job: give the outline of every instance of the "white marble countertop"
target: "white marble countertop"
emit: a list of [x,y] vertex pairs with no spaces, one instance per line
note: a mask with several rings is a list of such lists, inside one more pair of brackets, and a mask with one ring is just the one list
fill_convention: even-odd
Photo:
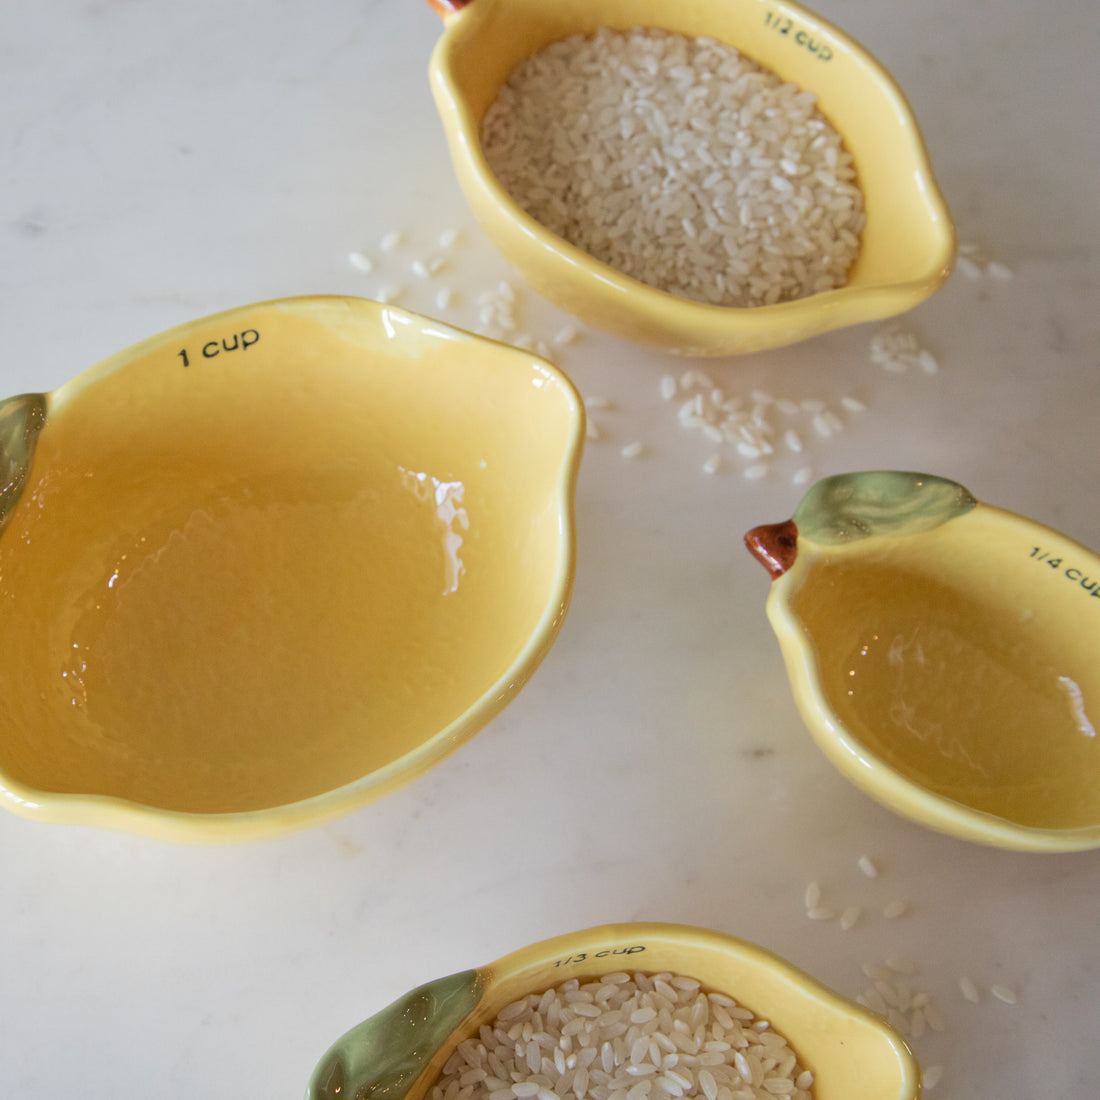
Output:
[[[578,573],[573,605],[556,647],[514,705],[439,768],[385,800],[328,826],[246,846],[190,847],[0,815],[0,1097],[298,1098],[317,1059],[339,1034],[419,982],[490,961],[525,943],[607,921],[664,920],[710,926],[766,945],[848,996],[868,985],[859,966],[897,953],[917,963],[911,982],[933,994],[947,1024],[913,1043],[924,1064],[944,1067],[934,1097],[1096,1096],[1100,852],[1052,858],[989,850],[931,833],[876,806],[833,771],[800,724],[764,610],[768,579],[740,545],[747,527],[789,516],[801,494],[790,477],[804,463],[818,476],[857,468],[921,468],[958,479],[981,498],[1027,514],[1100,547],[1098,229],[1094,72],[1099,17],[1093,3],[822,0],[817,8],[866,44],[892,69],[916,109],[961,238],[1013,272],[1009,281],[957,273],[939,294],[900,320],[940,362],[938,374],[886,372],[869,361],[870,325],[781,350],[703,364],[723,389],[829,401],[854,394],[868,410],[750,482],[734,457],[713,477],[700,471],[713,446],[680,429],[658,381],[685,363],[588,332],[559,358],[584,393],[611,399],[585,457],[578,492]],[[51,389],[99,359],[179,322],[254,300],[309,292],[372,295],[403,282],[406,306],[430,313],[445,276],[462,294],[447,320],[476,324],[476,291],[513,276],[475,228],[455,188],[425,73],[440,21],[418,0],[326,0],[318,5],[254,0],[7,0],[0,51],[0,393]],[[407,269],[450,226],[463,230],[448,272],[430,286]],[[806,919],[803,895],[813,880],[833,905],[863,907],[854,929]],[[544,338],[563,324],[563,315],[520,290],[523,325]],[[348,262],[397,228],[407,242],[368,276]],[[975,1006],[957,988],[965,974],[983,991]],[[992,983],[1017,991],[1015,1006],[990,997]],[[628,462],[619,449],[636,438],[646,453]],[[881,869],[872,881],[856,865],[864,853]],[[910,907],[891,921],[881,911],[896,899]]]

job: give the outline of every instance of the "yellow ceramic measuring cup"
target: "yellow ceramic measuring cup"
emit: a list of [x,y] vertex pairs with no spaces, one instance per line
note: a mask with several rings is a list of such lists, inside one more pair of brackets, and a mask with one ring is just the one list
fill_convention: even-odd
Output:
[[937,476],[900,471],[867,471],[827,477],[809,490],[789,521],[757,527],[747,535],[748,546],[773,577],[766,610],[780,643],[796,703],[815,741],[842,773],[881,803],[927,826],[980,843],[1031,851],[1072,851],[1100,845],[1100,556],[1045,525],[978,501],[960,484]]
[[708,990],[728,994],[783,1035],[813,1076],[814,1100],[916,1100],[920,1093],[920,1067],[905,1041],[881,1017],[841,997],[767,949],[719,932],[685,925],[650,923],[623,923],[588,929],[525,947],[493,963],[424,984],[350,1031],[333,1045],[314,1070],[305,1100],[331,1100],[384,1096],[389,1100],[425,1100],[459,1043],[478,1036],[480,1026],[490,1024],[507,1005],[571,979],[586,983],[617,972],[671,973],[696,979]]
[[317,297],[261,303],[192,322],[121,352],[52,392],[0,402],[0,804],[34,819],[104,825],[175,838],[239,839],[302,826],[351,810],[418,775],[464,742],[511,700],[546,654],[563,621],[573,582],[573,493],[584,431],[583,405],[566,376],[530,354],[373,301]]
[[[914,114],[894,79],[866,50],[833,25],[790,0],[552,0],[428,0],[444,16],[445,30],[430,59],[430,78],[458,180],[471,209],[491,239],[537,292],[594,326],[630,339],[693,355],[730,355],[793,343],[836,328],[887,317],[913,307],[934,292],[951,274],[956,246],[953,226]],[[658,28],[690,36],[709,36],[730,44],[780,77],[816,94],[819,107],[841,134],[854,159],[868,217],[859,255],[845,287],[793,301],[751,308],[721,307],[680,299],[621,274],[546,230],[506,193],[489,168],[478,139],[481,120],[517,63],[557,40],[606,28],[626,29],[638,26]]]

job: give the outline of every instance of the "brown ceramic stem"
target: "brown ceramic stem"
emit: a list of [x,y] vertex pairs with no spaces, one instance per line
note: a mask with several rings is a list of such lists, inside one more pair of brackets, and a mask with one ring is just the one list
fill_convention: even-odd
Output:
[[773,580],[791,568],[797,558],[797,546],[798,530],[793,520],[788,520],[781,523],[759,526],[749,531],[744,537],[745,544],[754,557],[764,566]]
[[437,14],[444,18],[462,10],[472,0],[427,0],[427,2]]

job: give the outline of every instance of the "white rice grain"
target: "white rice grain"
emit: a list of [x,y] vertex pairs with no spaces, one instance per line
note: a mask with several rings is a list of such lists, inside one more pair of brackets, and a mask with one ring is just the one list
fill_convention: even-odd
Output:
[[915,973],[916,969],[915,961],[903,956],[892,955],[887,957],[884,961],[885,965],[892,971],[896,973],[909,975]]
[[868,878],[876,878],[878,874],[878,869],[874,862],[866,855],[861,855],[858,860],[857,864],[861,872]]
[[968,1001],[975,1004],[980,1003],[980,995],[976,985],[970,977],[964,976],[959,978],[958,983],[959,990],[964,998]]
[[862,913],[861,905],[851,905],[844,909],[840,917],[839,923],[842,930],[847,931],[851,929],[857,924]]
[[981,278],[983,273],[980,265],[965,255],[959,254],[956,260],[956,265],[959,271],[966,277],[973,280],[977,280]]
[[917,364],[926,374],[933,375],[939,372],[939,365],[938,361],[932,353],[923,348],[918,354],[917,359]]

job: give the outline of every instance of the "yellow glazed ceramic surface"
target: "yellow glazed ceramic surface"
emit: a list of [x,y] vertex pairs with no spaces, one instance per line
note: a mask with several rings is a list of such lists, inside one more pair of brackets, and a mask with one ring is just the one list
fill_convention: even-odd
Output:
[[669,924],[619,924],[595,928],[533,945],[480,969],[466,971],[420,987],[340,1038],[315,1068],[305,1100],[346,1100],[353,1097],[385,1096],[386,1100],[423,1100],[459,1041],[476,1034],[510,1002],[573,978],[585,980],[616,971],[671,972],[697,979],[707,989],[728,994],[783,1034],[814,1077],[814,1100],[916,1100],[920,1092],[919,1066],[906,1043],[877,1016],[835,994],[795,967],[760,947],[718,932]]
[[810,489],[789,522],[753,529],[746,541],[774,578],[766,609],[781,646],[797,704],[817,743],[846,776],[884,804],[925,825],[974,841],[1021,850],[1067,851],[1100,845],[1100,556],[1045,526],[979,501],[954,481],[911,472],[870,472],[829,478]]
[[31,818],[127,828],[169,838],[238,839],[298,827],[350,810],[425,771],[500,711],[531,675],[559,632],[573,584],[572,503],[584,429],[583,406],[569,380],[542,359],[401,310],[354,298],[317,297],[261,303],[196,321],[113,356],[53,393],[0,402],[0,622],[5,656],[0,687],[0,803]]
[[[436,0],[433,6],[446,11],[445,30],[430,60],[431,82],[461,189],[486,232],[535,290],[593,326],[635,340],[694,355],[729,355],[789,344],[843,326],[880,319],[912,308],[935,291],[948,278],[954,262],[955,234],[913,112],[892,77],[864,49],[831,24],[794,3],[765,0],[554,0],[472,0]],[[480,149],[479,122],[518,62],[554,41],[579,33],[592,33],[601,26],[622,29],[646,25],[684,34],[713,36],[818,97],[819,107],[843,136],[856,165],[868,215],[859,257],[844,288],[781,304],[752,308],[726,308],[682,300],[622,275],[555,236],[519,208],[496,181]]]

